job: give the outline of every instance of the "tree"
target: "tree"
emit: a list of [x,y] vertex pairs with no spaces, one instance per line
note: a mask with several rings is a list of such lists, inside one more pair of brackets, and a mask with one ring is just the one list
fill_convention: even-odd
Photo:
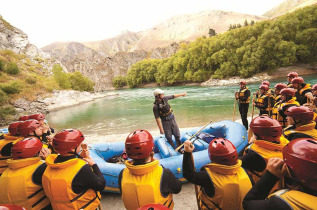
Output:
[[248,26],[249,25],[247,20],[244,21],[244,26]]
[[240,23],[238,25],[237,23],[237,28],[241,28],[242,27]]
[[252,27],[255,23],[254,19],[253,21],[252,19],[250,24]]
[[215,30],[210,28],[209,31],[208,35],[209,33],[209,37],[211,37],[217,35],[216,31]]
[[63,69],[60,65],[56,64],[56,66],[55,64],[52,70],[54,77],[55,80],[62,89],[69,89],[71,88],[71,84],[68,77],[69,77],[67,73],[63,71]]

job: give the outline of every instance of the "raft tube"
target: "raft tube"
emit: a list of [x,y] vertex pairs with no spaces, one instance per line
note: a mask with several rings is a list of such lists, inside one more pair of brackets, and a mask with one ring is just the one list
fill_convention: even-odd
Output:
[[[198,134],[199,138],[194,142],[195,148],[193,154],[196,171],[200,171],[201,167],[210,162],[208,155],[208,147],[211,140],[217,137],[222,137],[231,141],[237,149],[238,153],[242,151],[246,146],[248,142],[247,132],[244,126],[238,123],[230,121],[220,121],[222,122],[212,123],[207,126]],[[91,156],[99,167],[106,180],[106,187],[103,191],[119,193],[118,178],[121,171],[125,168],[124,164],[107,162],[113,157],[121,155],[125,147],[124,142],[115,142],[92,144],[89,145],[90,154]],[[183,155],[175,151],[163,135],[154,138],[155,145],[154,150],[155,153],[154,158],[158,159],[163,167],[171,170],[175,176],[175,177],[184,182],[187,181],[183,178],[182,167]],[[181,132],[181,139],[182,143],[188,139],[203,127],[198,127],[189,130]],[[175,140],[173,136],[174,145],[175,144]]]
[[8,128],[3,128],[5,129],[0,129],[0,135],[1,133],[5,134],[9,133]]

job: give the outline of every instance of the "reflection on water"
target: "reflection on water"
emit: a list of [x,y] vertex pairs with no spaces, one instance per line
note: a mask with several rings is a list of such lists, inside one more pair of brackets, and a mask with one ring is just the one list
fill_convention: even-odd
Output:
[[[154,101],[153,92],[154,88],[138,88],[132,89],[115,91],[118,95],[100,99],[92,102],[50,113],[47,118],[51,126],[58,130],[65,128],[71,128],[80,129],[85,135],[87,140],[91,142],[104,140],[111,141],[124,141],[128,133],[137,129],[149,129],[154,136],[159,134],[152,110]],[[165,95],[178,94],[186,91],[189,95],[169,101],[174,111],[179,128],[202,126],[212,119],[214,123],[221,120],[232,120],[234,101],[234,92],[238,90],[239,86],[206,87],[190,86],[182,86],[178,87],[162,87],[165,91]],[[303,77],[308,83],[317,84],[317,76]],[[258,89],[259,83],[248,85],[253,93]],[[287,81],[278,79],[280,80],[271,80],[271,89],[277,83]],[[239,112],[237,107],[235,118],[239,119]]]

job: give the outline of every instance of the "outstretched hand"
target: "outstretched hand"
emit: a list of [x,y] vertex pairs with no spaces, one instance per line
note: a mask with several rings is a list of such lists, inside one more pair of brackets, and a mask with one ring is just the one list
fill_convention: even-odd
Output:
[[183,95],[181,96],[185,97],[187,94],[187,92],[185,92],[181,94]]
[[91,166],[95,164],[95,162],[93,158],[89,156],[85,158],[83,158],[84,161]]
[[281,178],[285,173],[287,169],[286,167],[287,167],[283,160],[279,158],[270,158],[268,161],[267,166],[267,170],[277,177]]

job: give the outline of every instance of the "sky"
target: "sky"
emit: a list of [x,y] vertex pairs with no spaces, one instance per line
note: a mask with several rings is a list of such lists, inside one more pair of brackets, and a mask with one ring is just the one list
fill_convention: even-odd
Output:
[[6,21],[25,32],[28,35],[30,42],[39,47],[42,47],[54,42],[76,41],[78,42],[103,40],[118,35],[127,30],[135,32],[146,30],[151,28],[156,25],[173,16],[185,14],[194,14],[206,10],[223,10],[255,15],[261,15],[276,6],[283,2],[283,0],[190,0],[98,0],[5,0],[1,2],[0,13]]

